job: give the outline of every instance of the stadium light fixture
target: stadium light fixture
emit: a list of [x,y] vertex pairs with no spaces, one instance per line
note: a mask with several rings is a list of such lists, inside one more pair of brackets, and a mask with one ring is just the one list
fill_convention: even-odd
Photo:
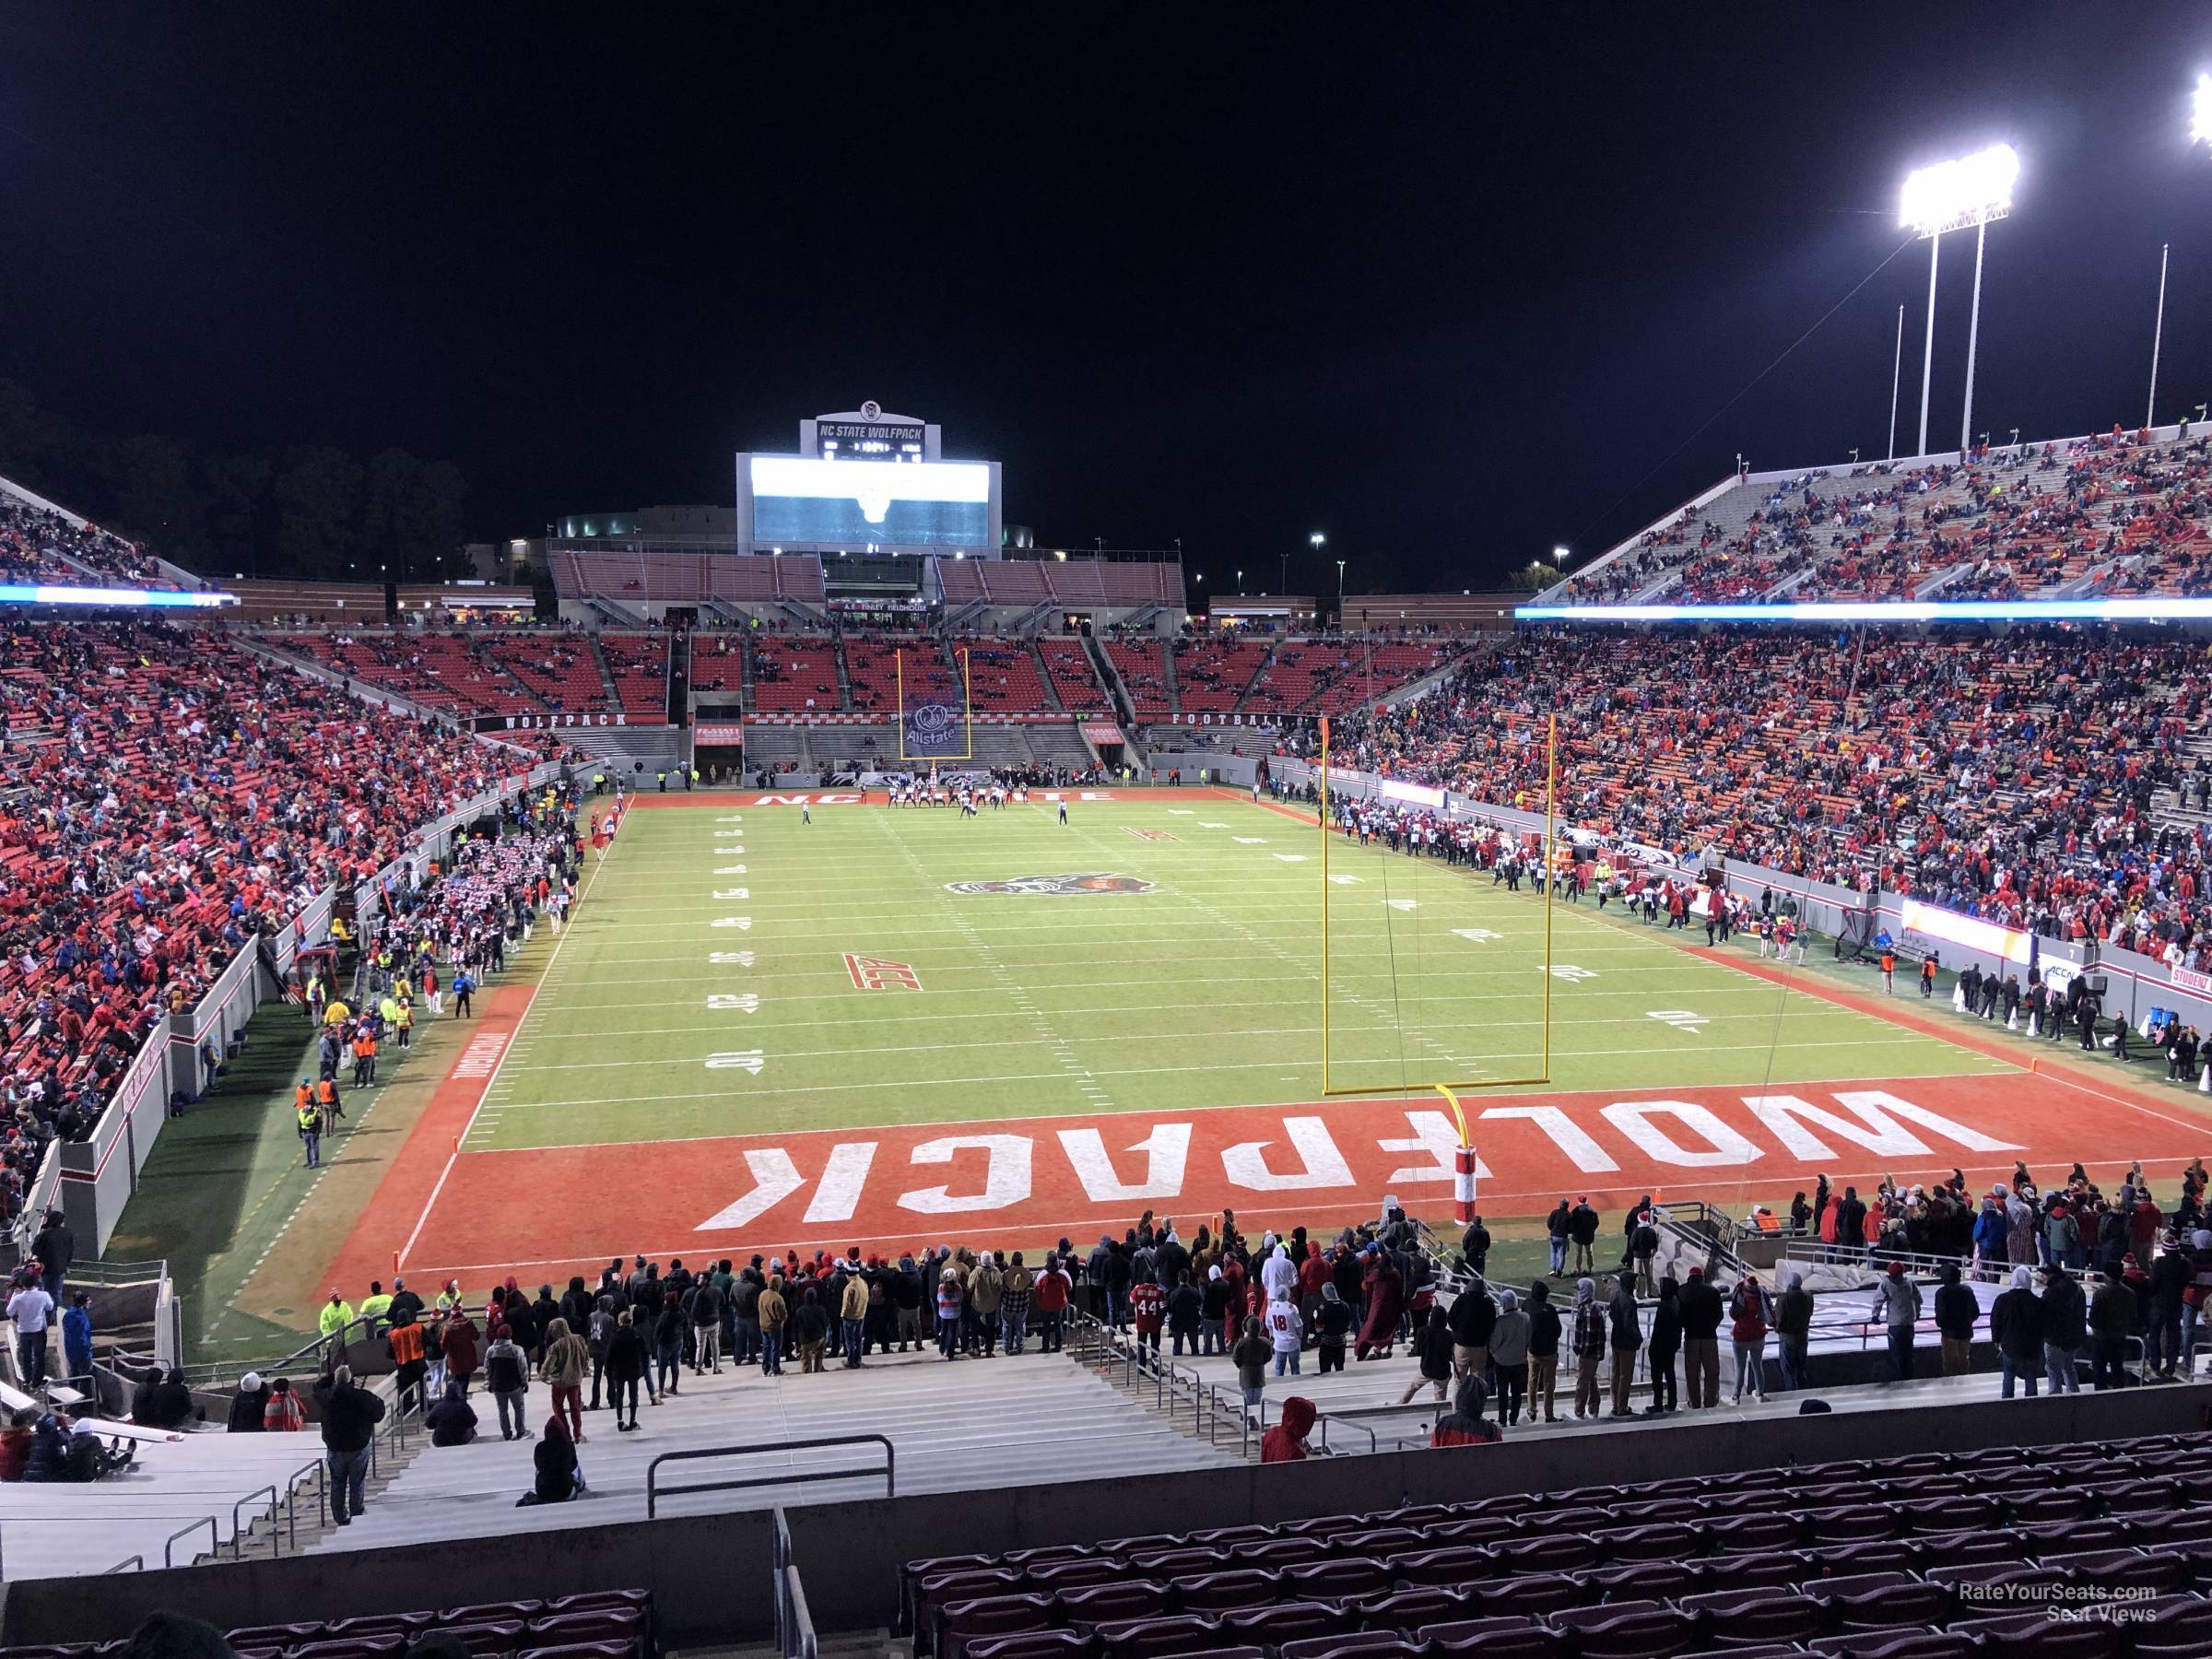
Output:
[[2192,142],[2212,144],[2212,73],[2200,73],[2193,96],[2193,118],[2191,135]]
[[1562,569],[1564,565],[1571,557],[1571,549],[1564,544],[1555,544],[1551,549],[1554,568]]
[[1987,223],[2008,217],[2020,169],[2018,153],[2009,145],[2000,144],[1956,159],[1916,170],[1906,178],[1900,196],[1900,225],[1931,242],[1931,261],[1918,453],[1927,454],[1927,417],[1932,373],[1934,313],[1941,236],[1949,230],[1973,228],[1977,237],[1973,300],[1971,314],[1965,402],[1959,446],[1962,458],[1969,446],[1983,266]]

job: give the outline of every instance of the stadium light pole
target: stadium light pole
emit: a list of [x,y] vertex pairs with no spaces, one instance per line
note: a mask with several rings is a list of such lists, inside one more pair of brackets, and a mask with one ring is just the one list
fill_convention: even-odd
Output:
[[2150,368],[2149,387],[2147,402],[2146,428],[2155,425],[2155,402],[2162,334],[2163,311],[2166,295],[2169,254],[2171,243],[2161,246],[2160,271]]
[[1893,359],[1893,382],[1888,450],[1888,458],[1893,462],[1895,453],[1895,438],[1901,376],[1901,358],[1902,337],[1905,316],[1905,308],[1901,303],[1898,309],[1895,352]]
[[1997,145],[1966,157],[1918,170],[1908,175],[1900,194],[1900,224],[1931,243],[1931,254],[1918,454],[1927,454],[1927,423],[1932,375],[1934,318],[1941,236],[1949,230],[1974,228],[1977,232],[1974,289],[1971,313],[1965,404],[1962,418],[1960,447],[1962,459],[1970,441],[1983,265],[1987,223],[2008,217],[2020,164],[2018,153],[2008,145]]

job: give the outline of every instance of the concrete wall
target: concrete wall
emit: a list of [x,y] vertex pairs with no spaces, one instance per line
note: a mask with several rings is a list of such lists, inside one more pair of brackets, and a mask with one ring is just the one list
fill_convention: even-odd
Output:
[[[2013,1401],[1933,1405],[1909,1411],[1750,1420],[1726,1415],[1564,1439],[1519,1434],[1500,1446],[1409,1451],[1266,1466],[1243,1465],[1123,1480],[1052,1484],[1018,1477],[1000,1488],[797,1507],[785,1512],[815,1618],[824,1630],[866,1630],[893,1621],[900,1566],[913,1559],[1441,1502],[1463,1502],[1490,1494],[1633,1482],[1825,1460],[2048,1443],[2078,1445],[2129,1436],[2198,1430],[2212,1402],[2212,1383]],[[10,1645],[119,1638],[157,1607],[226,1627],[460,1605],[506,1594],[549,1594],[641,1586],[653,1589],[665,1647],[734,1646],[771,1635],[767,1512],[664,1519],[649,1527],[631,1512],[571,1530],[478,1536],[458,1550],[451,1543],[112,1576],[89,1596],[82,1580],[28,1581],[6,1585],[0,1640]],[[1050,1469],[1052,1426],[1039,1425],[1038,1466]]]

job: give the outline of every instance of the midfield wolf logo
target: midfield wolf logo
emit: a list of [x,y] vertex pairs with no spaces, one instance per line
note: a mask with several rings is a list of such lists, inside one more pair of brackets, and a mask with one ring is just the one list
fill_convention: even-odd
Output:
[[958,894],[1016,894],[1065,896],[1098,893],[1133,894],[1153,890],[1153,882],[1117,874],[1088,873],[1023,877],[1006,879],[948,883],[947,890]]

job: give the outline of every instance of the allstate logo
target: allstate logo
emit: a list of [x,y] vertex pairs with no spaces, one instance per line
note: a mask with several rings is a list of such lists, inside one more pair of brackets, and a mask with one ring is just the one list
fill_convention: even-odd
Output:
[[912,715],[912,729],[917,735],[924,737],[940,737],[948,735],[954,727],[956,717],[955,712],[949,706],[941,704],[925,704],[916,709]]
[[860,406],[860,413],[864,420],[873,422],[879,419],[881,413],[880,404],[873,400],[866,400]]

